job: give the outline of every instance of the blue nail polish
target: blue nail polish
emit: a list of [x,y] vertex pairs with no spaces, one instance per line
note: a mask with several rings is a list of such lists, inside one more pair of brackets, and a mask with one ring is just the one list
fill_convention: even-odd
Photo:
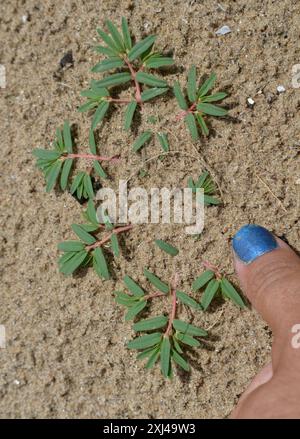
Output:
[[240,260],[247,264],[252,262],[259,257],[278,248],[277,242],[275,238],[268,230],[261,226],[250,224],[242,227],[235,235],[233,239],[232,244],[234,251]]

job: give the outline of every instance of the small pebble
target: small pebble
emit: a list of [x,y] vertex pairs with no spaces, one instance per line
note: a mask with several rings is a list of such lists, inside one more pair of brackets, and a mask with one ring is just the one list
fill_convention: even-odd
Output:
[[28,15],[23,15],[21,18],[23,24],[25,24],[28,20]]
[[250,96],[248,99],[247,97],[247,103],[248,107],[252,108],[254,106],[255,102]]
[[282,93],[286,91],[285,87],[283,85],[279,85],[278,87],[277,85],[277,91],[278,93]]
[[231,28],[230,30],[229,26],[225,25],[223,26],[215,32],[217,36],[218,35],[225,35],[231,32]]

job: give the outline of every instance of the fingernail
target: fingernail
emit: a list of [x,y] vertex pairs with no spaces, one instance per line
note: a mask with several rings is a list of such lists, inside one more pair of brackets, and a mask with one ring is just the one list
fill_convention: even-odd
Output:
[[232,241],[232,245],[235,253],[242,262],[249,264],[255,260],[259,257],[278,248],[277,242],[275,238],[268,230],[263,227],[256,225],[252,224],[243,226],[235,235]]

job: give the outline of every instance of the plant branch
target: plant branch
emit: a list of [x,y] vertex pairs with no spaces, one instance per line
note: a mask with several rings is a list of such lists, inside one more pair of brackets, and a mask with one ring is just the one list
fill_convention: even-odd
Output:
[[116,235],[127,231],[133,228],[133,225],[131,224],[128,225],[115,228],[107,235],[101,240],[94,243],[95,244],[87,245],[86,247],[86,251],[90,251],[98,247],[100,247],[102,246],[111,239],[112,234],[116,234]]
[[221,275],[220,271],[217,266],[216,266],[208,261],[204,260],[202,263],[205,268],[214,272],[216,277],[216,278],[220,280],[222,277],[222,273]]
[[193,103],[188,109],[188,110],[183,111],[178,114],[175,119],[177,120],[175,121],[178,121],[182,119],[189,113],[193,113],[195,109],[197,104],[195,103]]
[[124,57],[124,60],[128,67],[131,75],[131,77],[134,82],[136,91],[135,92],[135,98],[137,103],[141,105],[142,105],[141,92],[140,85],[136,79],[136,72],[127,57]]
[[171,284],[172,305],[169,315],[169,319],[167,328],[164,334],[164,337],[169,337],[170,334],[172,330],[173,324],[174,319],[176,315],[176,304],[177,306],[176,297],[176,291],[178,279],[178,276],[176,272],[172,283]]

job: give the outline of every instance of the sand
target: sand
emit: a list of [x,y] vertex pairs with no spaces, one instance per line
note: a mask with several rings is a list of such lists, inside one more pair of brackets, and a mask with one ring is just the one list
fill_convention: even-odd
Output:
[[[254,222],[265,226],[299,249],[299,215],[300,89],[292,88],[292,66],[300,63],[299,30],[300,6],[298,1],[284,0],[280,2],[248,0],[215,2],[209,1],[94,1],[7,0],[0,5],[0,63],[6,67],[7,87],[0,90],[1,198],[1,294],[0,323],[6,327],[6,348],[0,350],[0,417],[17,418],[226,418],[250,380],[270,358],[272,335],[266,324],[251,308],[242,311],[229,302],[216,303],[209,312],[197,314],[193,322],[211,330],[208,346],[187,353],[193,368],[190,376],[176,372],[172,383],[163,379],[158,367],[148,372],[124,346],[134,335],[130,323],[124,323],[124,310],[114,303],[112,291],[122,288],[121,278],[128,273],[148,289],[142,270],[147,267],[165,279],[170,277],[175,267],[180,276],[181,288],[187,291],[192,281],[202,270],[201,262],[204,258],[221,267],[236,285],[229,240],[243,223]],[[86,146],[91,118],[75,111],[82,102],[80,92],[95,75],[89,70],[100,58],[91,49],[97,42],[96,27],[104,24],[105,17],[119,23],[122,15],[128,18],[133,34],[138,38],[154,33],[159,35],[157,46],[165,52],[172,51],[178,67],[165,77],[172,83],[176,78],[184,85],[187,68],[193,63],[197,66],[199,77],[215,71],[218,77],[217,89],[228,89],[232,120],[211,120],[211,136],[193,144],[183,124],[173,122],[179,107],[171,96],[158,99],[155,105],[148,104],[137,127],[141,131],[149,126],[149,115],[159,117],[158,127],[170,130],[171,150],[183,152],[144,166],[144,160],[161,152],[158,144],[149,145],[138,157],[130,151],[136,133],[123,133],[121,108],[98,131],[101,154],[122,153],[121,165],[107,167],[113,180],[104,184],[116,187],[119,178],[126,178],[138,169],[146,167],[148,174],[144,177],[134,177],[130,184],[144,187],[185,185],[188,176],[197,177],[204,169],[203,159],[212,170],[222,190],[224,206],[207,208],[204,233],[196,240],[186,235],[181,225],[138,225],[125,237],[120,259],[112,264],[113,278],[104,284],[91,269],[66,278],[57,271],[57,242],[74,237],[69,225],[81,221],[82,207],[70,194],[57,191],[45,194],[43,177],[33,164],[32,148],[49,146],[56,128],[67,118],[78,127],[77,142]],[[155,238],[167,239],[181,250],[174,263],[152,244]],[[68,50],[73,50],[74,67],[59,69],[59,61]],[[225,36],[216,36],[215,31],[226,24],[233,30]],[[255,102],[253,109],[246,105],[250,96]],[[278,85],[283,85],[287,91],[277,94]]]

